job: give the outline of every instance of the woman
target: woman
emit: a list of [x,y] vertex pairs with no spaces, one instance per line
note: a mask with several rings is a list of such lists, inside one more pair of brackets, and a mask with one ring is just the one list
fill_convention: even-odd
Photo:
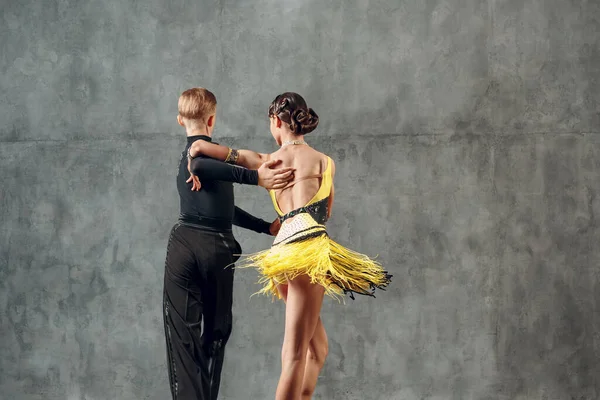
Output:
[[[204,141],[196,141],[189,151],[190,159],[202,155],[210,157],[251,169],[257,169],[265,162],[271,160],[281,160],[283,166],[295,168],[295,179],[282,189],[269,191],[282,226],[270,249],[248,256],[246,265],[256,267],[262,274],[261,283],[266,284],[260,292],[271,293],[286,302],[285,331],[282,352],[282,369],[275,399],[310,399],[328,351],[327,336],[320,317],[321,304],[325,293],[334,297],[348,293],[353,298],[353,292],[372,296],[375,289],[385,287],[392,278],[378,264],[366,256],[347,249],[331,240],[327,234],[325,224],[331,214],[334,195],[333,179],[335,174],[335,165],[330,157],[311,148],[303,139],[318,126],[319,118],[300,95],[288,92],[277,96],[269,108],[270,130],[280,149],[273,154],[262,154],[247,150],[237,150]],[[195,179],[194,191],[200,187]]]

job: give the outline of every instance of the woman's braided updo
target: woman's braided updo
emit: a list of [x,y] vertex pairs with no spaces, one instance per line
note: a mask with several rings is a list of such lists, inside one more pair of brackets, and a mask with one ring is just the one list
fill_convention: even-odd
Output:
[[299,94],[292,92],[286,92],[276,97],[271,104],[269,108],[269,117],[277,117],[282,121],[289,124],[291,131],[296,134],[303,135],[312,132],[317,126],[319,122],[319,117],[312,109],[307,107],[305,100]]

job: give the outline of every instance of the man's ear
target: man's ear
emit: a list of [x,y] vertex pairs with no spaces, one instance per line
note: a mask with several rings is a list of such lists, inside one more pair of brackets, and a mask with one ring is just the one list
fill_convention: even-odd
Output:
[[177,116],[177,121],[179,125],[184,126],[186,125],[184,124],[182,116],[179,113]]
[[215,116],[214,114],[210,116],[209,117],[206,124],[207,124],[208,127],[213,127],[214,125],[215,120]]

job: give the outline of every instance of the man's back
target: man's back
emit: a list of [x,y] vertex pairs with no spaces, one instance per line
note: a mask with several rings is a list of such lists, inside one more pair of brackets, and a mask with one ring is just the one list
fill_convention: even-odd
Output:
[[191,191],[191,185],[186,182],[190,176],[188,169],[187,150],[193,141],[188,138],[188,143],[181,156],[177,178],[177,185],[180,201],[180,211],[182,215],[190,217],[199,217],[219,219],[228,221],[232,221],[234,213],[234,191],[232,182],[216,180],[207,180],[203,182],[202,191]]

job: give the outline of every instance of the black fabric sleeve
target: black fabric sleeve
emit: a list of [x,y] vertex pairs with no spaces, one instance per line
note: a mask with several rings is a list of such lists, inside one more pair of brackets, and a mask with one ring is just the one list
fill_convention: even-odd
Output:
[[235,205],[233,220],[233,224],[240,227],[260,233],[268,234],[270,235],[269,229],[271,224],[268,222],[254,216],[236,206]]
[[200,180],[215,180],[233,182],[241,184],[254,185],[258,185],[258,170],[251,170],[209,158],[198,157],[191,160],[191,169],[193,174],[197,176]]

